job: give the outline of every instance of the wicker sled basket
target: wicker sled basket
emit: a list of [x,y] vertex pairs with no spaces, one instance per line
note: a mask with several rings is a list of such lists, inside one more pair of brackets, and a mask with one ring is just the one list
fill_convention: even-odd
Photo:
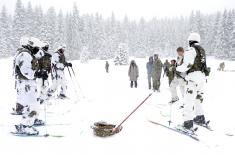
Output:
[[101,121],[99,122],[95,122],[93,126],[90,127],[94,130],[93,131],[94,135],[101,137],[106,137],[111,136],[115,134],[120,132],[122,129],[122,127],[120,127],[116,129],[115,130],[116,125],[105,123],[107,122]]

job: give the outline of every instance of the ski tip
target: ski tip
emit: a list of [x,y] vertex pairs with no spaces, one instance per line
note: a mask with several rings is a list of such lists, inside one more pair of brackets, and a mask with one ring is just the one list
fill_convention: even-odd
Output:
[[227,133],[224,135],[231,137],[235,136],[233,135],[235,134]]

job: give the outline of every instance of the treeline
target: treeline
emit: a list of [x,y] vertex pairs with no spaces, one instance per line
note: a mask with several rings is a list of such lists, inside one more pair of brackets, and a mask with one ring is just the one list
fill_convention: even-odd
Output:
[[130,56],[141,57],[145,57],[155,53],[165,56],[173,56],[175,53],[175,49],[179,46],[187,47],[187,37],[190,32],[198,32],[201,36],[201,43],[205,48],[209,55],[215,56],[221,58],[228,58],[235,57],[235,10],[226,10],[212,14],[203,14],[199,11],[193,12],[188,17],[170,18],[166,18],[162,19],[154,18],[148,21],[142,18],[139,21],[131,20],[126,16],[122,21],[116,19],[113,12],[109,18],[104,18],[99,14],[80,14],[76,4],[74,4],[72,11],[65,14],[62,11],[56,12],[55,8],[51,7],[45,13],[40,5],[33,7],[29,1],[26,7],[22,4],[21,0],[17,0],[14,15],[9,14],[3,5],[0,15],[0,57],[13,55],[18,47],[21,36],[34,36],[49,43],[52,52],[61,44],[67,44],[67,55],[72,59],[79,59],[81,54],[82,49],[86,48],[87,56],[91,59],[97,58],[104,59],[114,58],[120,44],[127,44]]

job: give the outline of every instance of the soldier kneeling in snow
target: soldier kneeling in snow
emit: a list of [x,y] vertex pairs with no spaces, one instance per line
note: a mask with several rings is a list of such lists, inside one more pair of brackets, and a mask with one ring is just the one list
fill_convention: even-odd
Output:
[[48,96],[52,96],[52,92],[53,93],[58,89],[60,89],[59,96],[61,98],[66,98],[66,81],[64,71],[65,67],[72,67],[72,64],[67,62],[65,57],[64,53],[66,46],[64,45],[61,46],[60,45],[56,52],[52,55],[51,66],[52,64],[52,85],[49,91]]
[[38,39],[34,38],[26,38],[24,42],[28,42],[27,45],[23,45],[15,59],[15,72],[17,79],[17,97],[20,103],[22,104],[23,108],[23,114],[21,123],[19,125],[15,125],[17,135],[18,134],[37,135],[39,132],[32,126],[35,124],[43,124],[42,120],[37,119],[39,112],[38,107],[39,109],[39,104],[37,101],[37,91],[36,78],[40,78],[47,79],[48,77],[46,73],[38,71],[38,59],[40,59],[43,55],[43,51],[39,50],[40,45],[41,43]]

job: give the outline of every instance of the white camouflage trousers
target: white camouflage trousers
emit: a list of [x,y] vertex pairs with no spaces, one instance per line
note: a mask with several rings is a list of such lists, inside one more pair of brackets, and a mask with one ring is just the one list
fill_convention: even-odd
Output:
[[50,92],[54,93],[54,92],[58,90],[59,91],[59,95],[60,94],[66,95],[67,83],[65,78],[64,71],[59,70],[58,69],[56,73],[57,74],[53,73],[52,85],[50,89]]
[[37,88],[36,81],[34,80],[19,80],[17,84],[17,100],[20,104],[24,106],[23,111],[22,122],[20,123],[27,126],[31,126],[34,124],[34,120],[38,117],[39,109],[39,104],[37,101]]
[[49,81],[48,80],[44,80],[44,83],[43,80],[44,79],[40,78],[38,80],[37,78],[38,89],[39,95],[38,93],[38,98],[41,100],[46,101],[44,100],[48,99],[48,93],[49,85]]
[[180,89],[180,91],[183,98],[185,93],[185,88],[186,82],[181,78],[179,78],[175,77],[171,83],[170,85],[170,89],[172,100],[180,98],[178,97],[177,88],[178,86]]
[[184,121],[193,120],[194,117],[200,115],[204,115],[203,109],[202,106],[204,93],[203,88],[204,84],[206,80],[204,73],[203,73],[199,71],[191,73],[190,73],[186,76],[186,80],[188,81],[186,85],[186,90],[184,98],[184,102],[183,117]]

